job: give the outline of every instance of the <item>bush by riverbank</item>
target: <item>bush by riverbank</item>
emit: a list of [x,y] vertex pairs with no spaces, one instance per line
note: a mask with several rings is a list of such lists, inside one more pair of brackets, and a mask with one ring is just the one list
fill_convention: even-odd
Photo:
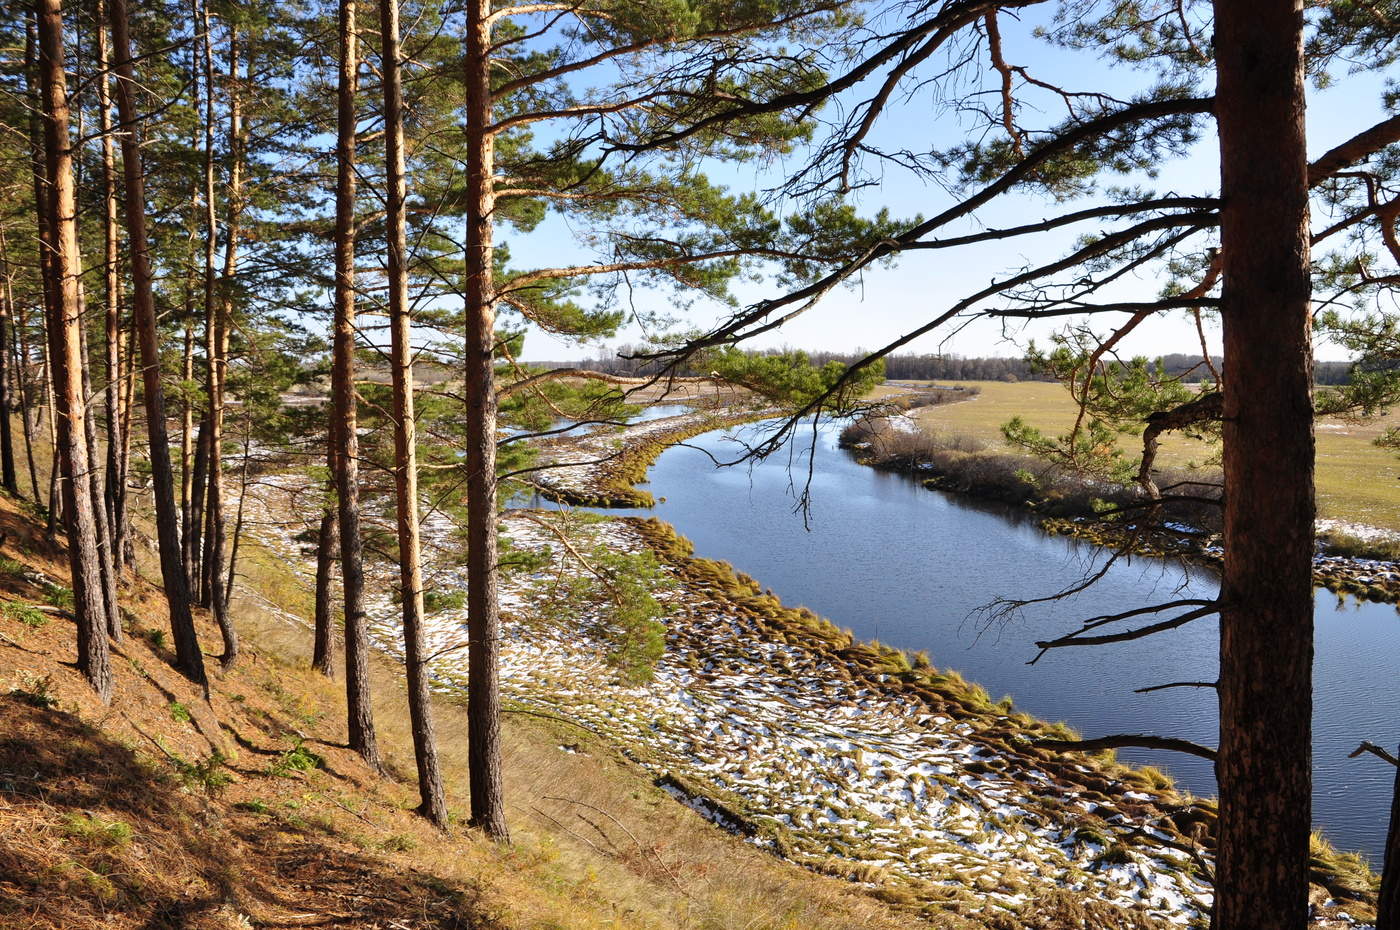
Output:
[[[985,442],[964,435],[928,433],[909,420],[897,416],[859,418],[841,431],[840,446],[855,450],[862,464],[921,476],[927,486],[1030,508],[1049,517],[1101,519],[1114,510],[1127,516],[1142,510],[1148,501],[1141,489],[1087,479],[1057,466],[1027,456],[990,450]],[[1164,500],[1155,516],[1158,523],[1190,528],[1202,535],[1218,531],[1221,518],[1219,476],[1171,469],[1157,473],[1159,487],[1181,489],[1177,492],[1194,500]]]
[[880,405],[902,411],[907,411],[932,406],[938,406],[970,400],[981,394],[981,387],[973,386],[934,386],[907,393],[893,395],[882,400]]

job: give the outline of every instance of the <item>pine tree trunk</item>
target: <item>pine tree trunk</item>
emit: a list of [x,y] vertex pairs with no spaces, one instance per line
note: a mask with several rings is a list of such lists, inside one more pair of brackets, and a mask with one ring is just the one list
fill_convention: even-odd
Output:
[[160,349],[146,228],[143,160],[136,140],[137,109],[134,97],[136,85],[131,54],[126,0],[109,0],[119,119],[128,129],[122,136],[122,163],[126,192],[126,213],[133,292],[133,323],[139,335],[149,447],[162,575],[171,617],[172,632],[180,670],[197,683],[208,686],[190,608],[181,545],[166,424],[165,399],[160,370]]
[[[203,500],[195,492],[196,485],[203,486],[200,478],[198,442],[195,437],[193,406],[187,390],[181,399],[181,467],[180,502],[182,555],[187,587],[192,602],[198,603],[197,565],[199,556],[200,522],[196,517],[196,506]],[[193,331],[190,313],[190,299],[187,293],[182,362],[183,383],[187,386],[193,383]]]
[[243,448],[237,509],[231,538],[230,553],[224,587],[224,612],[228,613],[237,572],[237,566],[240,543],[244,522],[247,490],[249,479],[251,456],[251,422],[245,419],[245,430],[242,439]]
[[204,505],[206,498],[206,484],[210,446],[208,421],[202,418],[195,433],[193,462],[188,517],[191,529],[186,538],[186,557],[190,560],[187,575],[190,581],[190,597],[194,605],[208,608],[208,602],[202,598],[199,569],[201,564],[201,541],[204,522]]
[[43,318],[45,334],[40,340],[42,383],[45,401],[43,409],[48,412],[47,423],[51,454],[47,495],[46,538],[53,539],[60,510],[58,496],[59,455],[57,434],[54,422],[55,403],[47,335],[48,322],[58,299],[54,293],[53,253],[43,244],[51,241],[49,210],[45,206],[49,191],[43,146],[43,132],[40,125],[42,106],[38,85],[39,54],[35,20],[31,18],[26,25],[26,73],[30,78],[29,95],[31,99],[28,124],[37,232],[39,268],[44,308]]
[[382,68],[385,101],[387,282],[391,338],[392,416],[394,423],[396,504],[404,647],[410,712],[421,799],[418,811],[441,829],[447,826],[447,814],[437,757],[428,674],[422,639],[423,593],[421,571],[411,333],[408,298],[405,210],[406,194],[400,63],[398,0],[380,0]]
[[58,469],[62,472],[66,527],[78,632],[78,666],[105,703],[110,700],[113,683],[106,630],[106,614],[98,557],[97,529],[91,506],[85,426],[86,417],[81,350],[82,331],[78,295],[79,271],[76,204],[64,59],[62,14],[58,0],[38,0],[36,5],[40,78],[48,186],[47,197],[35,206],[49,213],[48,239],[39,245],[50,252],[51,289],[54,299],[48,322],[50,348],[58,404],[57,429],[59,441]]
[[[81,389],[85,411],[83,419],[86,459],[81,465],[95,525],[95,538],[106,629],[113,642],[120,642],[123,637],[118,606],[115,573],[111,562],[110,533],[107,521],[95,415],[86,408],[93,396],[90,357],[86,321],[88,317],[85,280],[80,251],[75,249],[73,270],[77,280],[77,307],[80,355]],[[82,25],[80,21],[75,29],[76,34],[74,66],[78,83],[83,84]],[[74,159],[75,203],[83,184],[83,159],[79,157]],[[80,105],[75,111],[75,138],[79,140],[86,138],[83,109]]]
[[1400,930],[1400,765],[1396,768],[1385,848],[1381,882],[1377,898],[1377,916],[1374,930]]
[[120,343],[121,294],[119,272],[119,242],[115,158],[112,134],[111,103],[108,79],[109,55],[106,23],[106,0],[97,0],[96,18],[99,116],[102,160],[104,255],[104,341],[107,383],[104,392],[107,439],[106,474],[106,512],[111,531],[110,540],[114,573],[120,578],[127,531],[124,476],[119,460],[124,443],[122,437],[121,396],[122,374]]
[[[56,529],[56,522],[63,515],[62,500],[59,493],[59,438],[56,425],[57,414],[54,377],[48,331],[50,327],[49,319],[55,299],[46,300],[44,337],[41,341],[42,365],[45,392],[49,441],[51,451],[47,501],[46,536],[52,542]],[[42,250],[49,251],[41,245],[48,240],[46,231],[39,236]],[[43,273],[51,277],[53,272],[51,267],[43,267]]]
[[17,497],[19,493],[14,457],[11,418],[14,406],[7,352],[4,347],[8,346],[11,315],[7,300],[6,305],[0,316],[0,482],[9,493]]
[[337,100],[337,176],[335,242],[335,316],[333,344],[332,399],[334,407],[329,434],[338,510],[344,614],[348,745],[374,769],[380,766],[370,693],[359,500],[358,465],[357,401],[354,387],[356,306],[354,286],[356,177],[355,172],[356,101],[359,63],[356,30],[356,0],[340,0],[338,29],[340,48]]
[[1221,160],[1224,362],[1224,568],[1221,588],[1219,818],[1214,926],[1224,929],[1253,927],[1300,930],[1307,925],[1310,804],[1314,514],[1307,163],[1305,147],[1301,1],[1292,0],[1216,0],[1217,105]]
[[500,624],[497,586],[496,407],[493,360],[495,347],[492,218],[494,211],[494,137],[485,131],[492,118],[489,63],[491,41],[490,0],[469,0],[465,50],[467,101],[467,186],[468,220],[466,251],[465,347],[467,488],[468,493],[469,755],[471,822],[495,839],[507,840],[500,744],[499,650]]
[[[123,514],[122,523],[126,524],[126,504],[129,498],[128,482],[132,436],[132,421],[135,399],[136,378],[132,369],[136,352],[135,339],[136,326],[134,316],[126,331],[124,355],[127,359],[128,374],[123,385],[123,397],[119,409],[121,420],[120,435],[121,447],[118,459],[120,498]],[[133,536],[128,530],[121,536],[122,548],[117,557],[123,565],[135,569],[135,558]]]
[[0,481],[8,492],[17,497],[19,493],[14,459],[11,422],[12,413],[15,408],[15,391],[12,386],[13,379],[9,359],[9,353],[11,321],[14,315],[12,278],[13,272],[9,262],[7,244],[4,235],[0,230],[0,267],[4,282],[4,293],[0,295]]
[[[224,669],[231,668],[236,661],[239,649],[237,632],[226,609],[223,569],[226,542],[222,458],[224,407],[224,386],[227,372],[228,326],[232,311],[233,285],[237,267],[242,201],[242,118],[239,82],[239,40],[230,27],[228,69],[230,164],[229,169],[224,261],[218,299],[206,305],[206,340],[210,455],[208,461],[207,523],[201,592],[207,591],[207,599],[221,632],[224,650],[221,662]],[[212,79],[212,57],[206,51],[207,72]]]
[[334,678],[334,621],[332,571],[338,540],[335,509],[327,508],[322,517],[318,534],[314,621],[314,634],[312,668],[327,677]]
[[21,305],[17,310],[17,325],[12,333],[12,348],[20,387],[21,421],[27,464],[35,506],[39,505],[42,500],[33,450],[33,427],[29,412],[31,408],[37,408],[29,378],[28,315]]
[[[121,642],[123,637],[118,600],[115,571],[112,560],[111,535],[107,519],[101,476],[102,471],[98,449],[95,414],[90,413],[84,417],[86,452],[86,481],[96,528],[97,554],[106,615],[106,627],[113,642]],[[92,389],[90,358],[86,338],[84,333],[80,338],[82,382],[81,387],[85,401],[95,396]],[[78,307],[79,321],[86,318],[85,300],[81,277],[78,278]],[[81,262],[77,272],[81,275]]]

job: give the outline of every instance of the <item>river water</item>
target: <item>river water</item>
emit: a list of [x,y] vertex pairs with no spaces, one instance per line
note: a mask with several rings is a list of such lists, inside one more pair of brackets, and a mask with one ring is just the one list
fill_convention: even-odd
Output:
[[[1214,679],[1217,672],[1217,622],[1211,617],[1137,642],[1053,650],[1033,666],[1034,641],[1070,631],[1084,618],[1180,597],[1213,597],[1218,589],[1213,574],[1141,557],[1116,564],[1088,590],[1067,599],[1026,608],[1019,617],[994,622],[978,612],[995,597],[1040,598],[1072,585],[1101,563],[1103,551],[1076,541],[1046,535],[1018,511],[924,489],[912,479],[861,466],[836,445],[836,428],[822,428],[811,464],[811,506],[806,521],[794,508],[793,486],[806,480],[809,458],[801,451],[753,466],[717,468],[710,457],[733,458],[739,449],[723,430],[666,450],[652,468],[648,488],[660,503],[651,511],[623,511],[662,518],[691,540],[698,556],[727,560],[771,589],[787,604],[806,606],[862,638],[929,653],[937,666],[957,669],[996,698],[1009,693],[1019,708],[1044,719],[1067,721],[1086,736],[1148,732],[1214,745],[1217,721],[1213,694],[1203,689],[1174,689],[1143,695],[1133,689],[1173,681]],[[1390,766],[1372,757],[1346,758],[1363,738],[1392,747],[1400,736],[1400,690],[1390,686],[1400,658],[1400,618],[1392,606],[1344,602],[1322,589],[1317,594],[1314,729],[1315,821],[1340,848],[1363,850],[1379,867],[1394,775]],[[1197,795],[1215,793],[1210,763],[1177,753],[1121,750],[1122,759],[1160,766]]]

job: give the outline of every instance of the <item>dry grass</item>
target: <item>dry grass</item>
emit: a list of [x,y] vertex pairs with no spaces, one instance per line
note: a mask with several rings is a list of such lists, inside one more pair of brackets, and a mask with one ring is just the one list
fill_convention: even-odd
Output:
[[[1331,416],[1318,421],[1316,472],[1319,516],[1400,530],[1400,458],[1371,444],[1387,428],[1400,425],[1400,411],[1378,420],[1358,425]],[[1072,400],[1061,385],[1045,382],[968,382],[982,388],[981,394],[970,402],[920,409],[913,414],[921,424],[939,431],[962,433],[996,444],[1001,442],[1000,425],[1017,415],[1048,433],[1066,432],[1073,424],[1075,412]],[[1211,454],[1189,440],[1173,435],[1164,438],[1159,460],[1164,465],[1181,467],[1206,461]]]

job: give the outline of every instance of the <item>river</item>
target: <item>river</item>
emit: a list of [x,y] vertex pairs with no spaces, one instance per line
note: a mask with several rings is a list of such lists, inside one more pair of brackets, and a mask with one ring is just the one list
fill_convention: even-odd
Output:
[[[1033,666],[1034,641],[1069,631],[1083,618],[1179,597],[1213,597],[1218,589],[1213,574],[1143,557],[1116,564],[1087,591],[1064,600],[1026,608],[1018,618],[991,623],[977,612],[996,597],[1032,598],[1055,593],[1078,581],[1103,560],[1103,550],[1042,532],[1022,512],[925,489],[914,480],[862,466],[836,445],[836,428],[822,428],[811,467],[811,508],[806,520],[794,508],[793,487],[808,476],[806,454],[780,455],[758,465],[716,468],[710,457],[733,458],[738,449],[722,430],[665,451],[652,468],[647,487],[659,501],[651,511],[608,511],[655,515],[693,541],[697,555],[731,562],[792,605],[804,605],[864,638],[930,654],[936,665],[957,669],[996,698],[1009,693],[1019,708],[1047,720],[1065,720],[1086,736],[1131,732],[1174,736],[1214,745],[1216,722],[1214,695],[1205,689],[1174,689],[1143,695],[1133,689],[1182,680],[1212,680],[1217,673],[1217,624],[1213,617],[1136,642],[1052,651]],[[1400,658],[1400,618],[1393,606],[1345,602],[1319,589],[1315,664],[1314,819],[1338,847],[1363,851],[1379,866],[1395,772],[1375,757],[1346,758],[1362,739],[1393,747],[1400,732],[1400,691],[1389,686]],[[1174,753],[1122,749],[1120,759],[1159,766],[1196,794],[1214,794],[1212,767],[1205,760]]]

